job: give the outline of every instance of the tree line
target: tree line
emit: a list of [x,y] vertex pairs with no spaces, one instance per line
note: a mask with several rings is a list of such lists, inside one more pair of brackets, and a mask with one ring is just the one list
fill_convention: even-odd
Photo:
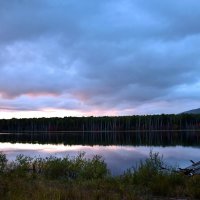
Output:
[[46,131],[50,132],[53,131],[57,132],[62,131],[121,131],[140,130],[142,131],[155,130],[200,130],[200,114],[181,114],[177,115],[173,114],[164,114],[160,115],[145,115],[123,116],[118,116],[92,117],[81,117],[47,118],[31,118],[15,119],[17,118],[9,119],[0,119],[0,132],[29,132]]

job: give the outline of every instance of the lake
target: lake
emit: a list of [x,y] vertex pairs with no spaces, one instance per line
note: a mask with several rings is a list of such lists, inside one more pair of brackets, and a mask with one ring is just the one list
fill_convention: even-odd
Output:
[[137,166],[141,161],[148,157],[150,151],[157,152],[163,156],[165,162],[170,165],[182,167],[185,167],[190,164],[190,160],[196,161],[200,161],[200,132],[186,131],[181,131],[177,132],[173,131],[159,131],[139,132],[134,131],[134,132],[64,132],[57,133],[49,132],[23,133],[0,133],[0,151],[6,154],[9,160],[14,160],[17,155],[22,154],[33,157],[45,157],[50,155],[54,155],[58,157],[68,156],[72,157],[78,155],[79,152],[85,152],[88,159],[95,155],[101,155],[104,159],[113,175],[119,175],[129,168]]

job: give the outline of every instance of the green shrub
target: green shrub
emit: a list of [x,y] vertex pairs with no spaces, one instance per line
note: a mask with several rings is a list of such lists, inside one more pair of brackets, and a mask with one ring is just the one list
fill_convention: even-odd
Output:
[[6,170],[8,159],[7,161],[6,155],[1,152],[0,153],[0,173],[2,173]]
[[22,155],[17,156],[15,161],[9,163],[5,154],[0,153],[0,167],[1,171],[0,178],[0,200],[2,196],[6,199],[47,199],[51,198],[58,199],[86,199],[90,196],[93,199],[120,199],[139,199],[151,199],[156,196],[163,197],[177,197],[184,198],[188,197],[194,199],[200,199],[200,176],[188,177],[180,173],[176,173],[172,168],[167,171],[162,171],[162,166],[164,166],[163,158],[157,153],[150,152],[149,157],[136,168],[130,169],[125,172],[123,176],[110,176],[107,166],[102,157],[97,155],[90,159],[85,159],[85,153],[80,153],[77,157],[70,158],[67,156],[63,158],[59,158],[52,156],[44,158],[33,158]]
[[33,157],[32,159],[31,157],[20,154],[20,155],[17,156],[15,160],[15,171],[16,171],[18,175],[23,176],[21,175],[26,175],[30,170],[31,172],[32,166]]
[[91,159],[86,159],[85,157],[85,153],[79,153],[76,157],[69,159],[69,157],[59,158],[57,158],[53,156],[48,157],[41,161],[40,159],[40,164],[42,173],[48,178],[51,179],[63,179],[67,180],[82,179],[97,179],[107,177],[105,176],[109,174],[106,163],[104,161],[101,156],[95,156]]
[[42,170],[45,176],[51,179],[57,179],[64,178],[68,178],[68,174],[69,170],[71,164],[68,158],[69,157],[62,158],[58,158],[51,156],[49,157],[48,157],[44,160],[43,161],[43,165]]
[[138,167],[134,169],[132,177],[133,177],[133,181],[138,184],[141,184],[145,186],[148,186],[149,182],[151,182],[152,181],[154,177],[163,173],[161,169],[164,166],[163,157],[159,156],[159,153],[153,153],[154,152],[150,151],[149,158],[147,158],[143,163],[142,161]]
[[93,158],[86,161],[81,174],[81,177],[85,179],[100,179],[105,178],[109,173],[109,169],[108,171],[107,166],[106,164],[102,158],[102,157],[97,155],[93,157]]

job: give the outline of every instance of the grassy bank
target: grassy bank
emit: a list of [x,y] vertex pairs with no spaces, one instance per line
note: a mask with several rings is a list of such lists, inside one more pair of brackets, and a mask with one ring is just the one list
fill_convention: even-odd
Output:
[[160,170],[160,166],[164,166],[162,159],[157,153],[153,154],[151,152],[148,159],[144,162],[139,164],[137,169],[128,169],[123,175],[116,177],[111,176],[103,159],[99,156],[95,156],[91,159],[86,159],[83,153],[80,153],[77,157],[71,158],[67,157],[63,158],[50,157],[44,158],[32,158],[21,155],[17,156],[16,160],[12,162],[8,162],[6,157],[7,156],[1,153],[0,156],[0,199],[7,200],[23,200],[27,199],[31,200],[36,199],[42,200],[49,199],[61,200],[68,199],[142,199],[165,198],[169,197],[193,199],[200,199],[200,177],[198,176],[190,177],[174,172],[173,169],[166,171]]

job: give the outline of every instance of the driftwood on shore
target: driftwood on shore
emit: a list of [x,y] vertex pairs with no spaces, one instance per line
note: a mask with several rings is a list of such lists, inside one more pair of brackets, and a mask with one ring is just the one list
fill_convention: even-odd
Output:
[[179,168],[176,170],[172,170],[168,168],[164,167],[161,167],[161,170],[165,170],[169,171],[173,172],[172,171],[176,173],[181,173],[188,176],[200,175],[200,161],[196,162],[195,162],[191,160],[190,160],[192,163],[193,164],[185,168]]
[[184,173],[186,175],[191,176],[196,175],[200,175],[200,161],[196,162],[195,162],[191,160],[192,163],[193,164],[185,168],[179,168],[180,172]]

